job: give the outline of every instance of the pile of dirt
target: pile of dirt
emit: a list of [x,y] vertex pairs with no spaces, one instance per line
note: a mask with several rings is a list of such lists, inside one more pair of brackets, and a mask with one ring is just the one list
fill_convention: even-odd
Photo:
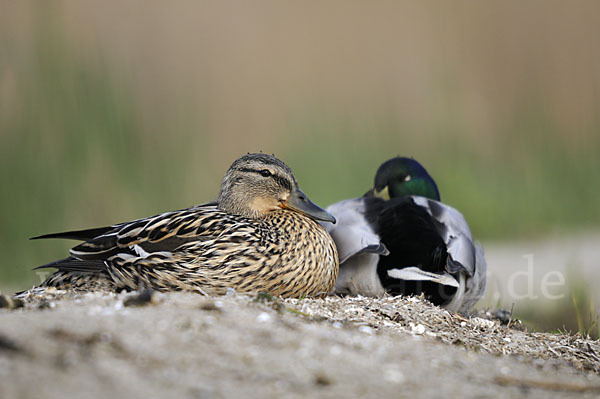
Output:
[[576,335],[533,333],[505,326],[500,320],[449,313],[419,298],[388,297],[370,298],[281,299],[262,294],[249,296],[232,293],[222,297],[204,297],[196,294],[174,293],[109,294],[95,293],[78,294],[55,290],[37,290],[22,297],[21,301],[4,301],[5,307],[0,313],[0,397],[62,397],[76,393],[85,397],[105,397],[110,395],[211,397],[393,397],[397,396],[468,397],[552,397],[596,397],[600,392],[600,343]]

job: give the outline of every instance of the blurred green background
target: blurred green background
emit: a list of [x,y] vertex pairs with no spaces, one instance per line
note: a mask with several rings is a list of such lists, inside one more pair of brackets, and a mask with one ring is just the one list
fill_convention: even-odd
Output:
[[463,211],[476,237],[484,241],[514,241],[597,229],[600,224],[600,46],[599,2],[590,1],[422,2],[282,2],[276,1],[164,2],[156,1],[98,2],[82,0],[52,2],[5,1],[0,4],[0,153],[2,192],[0,199],[0,290],[24,289],[40,281],[32,267],[65,255],[72,242],[27,240],[31,235],[110,224],[208,201],[216,196],[220,179],[231,162],[243,153],[259,151],[274,153],[289,164],[306,193],[321,206],[365,193],[380,162],[398,154],[420,159],[437,181],[444,201]]

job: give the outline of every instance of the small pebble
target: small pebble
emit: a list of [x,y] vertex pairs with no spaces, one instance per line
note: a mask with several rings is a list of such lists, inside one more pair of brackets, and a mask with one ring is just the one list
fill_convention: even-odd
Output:
[[416,335],[421,335],[425,333],[425,326],[421,324],[416,324],[418,325],[411,326],[411,332]]
[[358,330],[363,333],[370,335],[372,335],[374,334],[374,330],[371,327],[367,326],[360,326]]
[[123,303],[124,306],[143,306],[151,303],[153,298],[154,291],[151,289],[143,289],[139,294],[135,294],[128,297]]
[[494,328],[496,324],[495,323],[494,321],[480,318],[474,318],[473,317],[472,322],[476,328],[477,327],[481,329],[490,329]]
[[267,313],[266,312],[262,312],[262,313],[258,315],[256,321],[260,323],[262,323],[267,322],[271,320],[271,316]]
[[331,385],[332,383],[331,379],[324,373],[322,372],[318,372],[320,373],[315,374],[315,385],[324,386]]
[[22,348],[18,345],[11,339],[2,335],[0,335],[0,352],[14,352],[12,353],[21,352]]
[[220,301],[218,305],[216,302],[210,300],[206,300],[200,304],[200,308],[201,310],[212,311],[221,311],[222,306],[223,308],[223,303],[221,302]]

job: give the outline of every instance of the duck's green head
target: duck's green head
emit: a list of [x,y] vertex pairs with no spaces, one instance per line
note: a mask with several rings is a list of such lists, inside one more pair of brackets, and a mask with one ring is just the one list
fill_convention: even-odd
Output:
[[416,195],[439,201],[440,197],[436,183],[423,166],[413,158],[397,157],[384,162],[379,168],[376,174],[373,189],[368,192],[367,195],[373,195],[386,200],[407,195]]

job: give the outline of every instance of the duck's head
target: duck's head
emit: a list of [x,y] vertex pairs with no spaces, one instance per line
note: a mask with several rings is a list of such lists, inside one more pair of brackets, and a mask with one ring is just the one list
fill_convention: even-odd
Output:
[[423,166],[413,158],[397,157],[384,162],[379,168],[376,174],[374,182],[374,187],[366,194],[379,197],[385,200],[392,198],[408,195],[416,195],[439,201],[440,197],[436,183]]
[[218,207],[222,210],[247,217],[258,219],[266,217],[272,211],[284,209],[301,213],[313,219],[335,223],[335,218],[329,213],[316,205],[301,191],[291,170],[287,165],[275,157],[267,154],[258,153],[245,155],[233,162],[223,178],[218,199]]

